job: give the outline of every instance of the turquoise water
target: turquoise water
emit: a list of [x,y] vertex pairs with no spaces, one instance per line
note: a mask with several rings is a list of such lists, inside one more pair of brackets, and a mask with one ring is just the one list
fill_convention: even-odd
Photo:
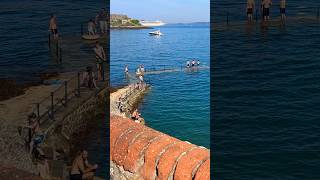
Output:
[[[145,119],[148,126],[165,133],[183,140],[210,148],[210,142],[209,95],[210,89],[209,85],[210,81],[209,77],[210,73],[209,69],[193,72],[175,72],[152,75],[147,75],[146,79],[151,82],[152,88],[147,94],[139,106],[139,110]],[[111,30],[111,60],[111,83],[113,87],[127,83],[123,75],[124,64],[129,64],[129,70],[132,71],[140,64],[144,64],[145,68],[162,67],[161,65],[171,66],[180,68],[188,58],[196,58],[200,60],[203,65],[209,65],[210,51],[210,30],[208,26],[198,26],[194,27],[180,26],[165,26],[160,28],[164,36],[160,37],[149,36],[147,33],[155,29],[135,30]]]

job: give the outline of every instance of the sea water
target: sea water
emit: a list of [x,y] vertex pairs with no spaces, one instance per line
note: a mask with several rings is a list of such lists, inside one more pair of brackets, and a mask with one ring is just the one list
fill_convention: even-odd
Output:
[[[215,1],[211,12],[216,15],[215,20],[221,22],[225,25],[227,10],[230,14],[230,28],[226,30],[213,32],[213,61],[212,78],[213,120],[212,142],[213,164],[212,168],[214,179],[235,179],[239,180],[258,179],[320,179],[319,169],[320,165],[320,157],[319,153],[320,143],[319,139],[320,125],[319,117],[320,87],[320,58],[319,22],[308,22],[288,21],[286,26],[273,26],[261,28],[260,23],[249,29],[245,22],[246,18],[245,9],[245,1],[235,3],[234,1],[227,1]],[[317,13],[318,1],[294,1],[288,1],[287,15],[289,19],[296,16],[306,15],[316,17]],[[271,12],[271,21],[279,17],[279,10],[278,1],[273,1]],[[241,20],[243,25],[232,29],[232,24],[239,23]]]
[[[209,98],[210,90],[209,86],[210,80],[210,70],[206,69],[191,71],[180,71],[182,66],[184,67],[187,60],[194,59],[200,60],[201,66],[209,66],[210,51],[210,31],[209,24],[195,25],[183,25],[168,25],[153,29],[131,30],[111,30],[111,68],[111,82],[112,86],[126,85],[127,81],[124,76],[124,67],[127,63],[130,73],[134,73],[140,64],[144,65],[146,70],[156,68],[177,68],[180,72],[169,72],[151,75],[146,75],[145,78],[151,85],[151,89],[144,97],[138,108],[146,122],[147,126],[185,141],[210,148],[210,139]],[[151,36],[147,33],[160,29],[164,36]]]

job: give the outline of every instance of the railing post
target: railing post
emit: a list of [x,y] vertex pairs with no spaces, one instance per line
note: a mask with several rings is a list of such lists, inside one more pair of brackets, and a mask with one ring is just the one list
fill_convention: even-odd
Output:
[[69,82],[65,81],[65,106],[67,106],[68,98],[68,94],[67,91],[68,93],[67,89],[68,91],[67,87],[68,83]]
[[319,20],[319,14],[320,16],[319,8],[318,6],[317,11],[317,20]]
[[257,23],[258,21],[258,10],[256,8],[255,17]]
[[77,94],[79,98],[80,96],[80,72],[78,72],[77,77],[78,84],[77,82],[78,85],[77,90]]
[[62,48],[59,48],[59,52],[60,56],[59,55],[60,65],[62,62]]
[[48,37],[48,44],[50,50],[51,48],[51,34],[49,34]]
[[51,114],[53,120],[54,118],[54,94],[55,93],[51,92]]

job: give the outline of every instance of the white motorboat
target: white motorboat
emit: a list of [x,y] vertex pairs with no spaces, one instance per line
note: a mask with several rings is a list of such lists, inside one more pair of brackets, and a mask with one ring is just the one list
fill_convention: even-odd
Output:
[[159,31],[161,30],[156,30],[158,31],[149,32],[150,35],[155,35],[159,36],[164,35]]

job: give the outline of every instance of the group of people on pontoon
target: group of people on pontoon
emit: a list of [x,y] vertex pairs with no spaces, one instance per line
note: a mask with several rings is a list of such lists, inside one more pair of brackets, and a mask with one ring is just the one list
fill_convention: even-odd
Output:
[[[272,0],[262,0],[261,3],[261,7],[262,17],[264,21],[269,21],[270,17],[270,8],[272,4]],[[247,0],[247,14],[248,20],[249,22],[253,21],[253,15],[255,7],[255,0]],[[286,0],[280,0],[279,7],[280,5],[280,11],[281,19],[283,22],[286,18]]]
[[[144,82],[144,78],[145,70],[144,65],[141,64],[136,70],[136,75],[138,78],[140,83]],[[127,66],[126,64],[124,70],[125,74],[128,74],[129,72],[128,64]]]
[[188,68],[198,66],[200,66],[200,61],[198,60],[193,59],[191,62],[191,64],[189,60],[186,62],[186,67]]
[[97,25],[99,25],[100,29],[100,33],[102,34],[106,34],[107,32],[108,26],[107,22],[108,18],[108,13],[107,13],[105,8],[102,8],[96,16],[95,19],[90,19],[88,22],[88,26],[87,24],[88,30],[88,34],[91,35],[96,35],[97,33]]

